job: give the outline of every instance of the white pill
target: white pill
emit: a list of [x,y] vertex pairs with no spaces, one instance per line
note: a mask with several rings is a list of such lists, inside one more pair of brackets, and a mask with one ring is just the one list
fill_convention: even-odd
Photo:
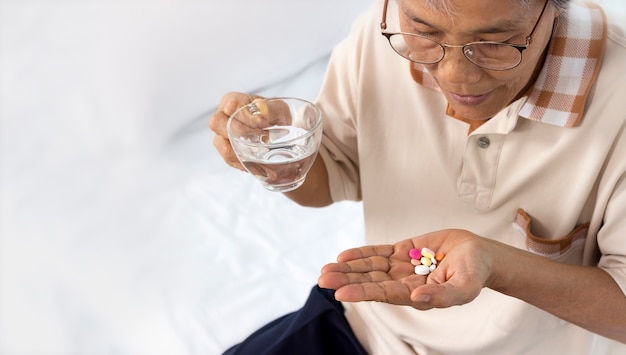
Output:
[[430,273],[430,269],[428,266],[422,265],[418,265],[416,266],[415,267],[415,273],[419,275],[427,275]]
[[437,267],[436,264],[431,264],[429,268],[430,272],[434,271],[436,268]]

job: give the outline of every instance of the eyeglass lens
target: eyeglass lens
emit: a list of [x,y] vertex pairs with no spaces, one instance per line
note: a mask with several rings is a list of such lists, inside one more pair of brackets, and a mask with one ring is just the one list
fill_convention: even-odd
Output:
[[[463,52],[469,61],[477,65],[489,69],[502,70],[514,67],[521,61],[521,54],[519,49],[509,45],[500,43],[482,42],[477,42],[463,46]],[[397,33],[388,37],[390,43],[393,49],[399,54],[409,60],[425,64],[430,64],[438,62],[442,59],[445,53],[445,47],[430,39],[418,35]]]

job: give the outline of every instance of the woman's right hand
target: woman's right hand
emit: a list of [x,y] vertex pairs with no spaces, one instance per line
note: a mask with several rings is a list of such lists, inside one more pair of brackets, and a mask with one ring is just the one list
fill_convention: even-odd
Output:
[[258,96],[236,92],[230,92],[223,96],[216,112],[211,117],[209,124],[210,129],[215,132],[213,143],[218,152],[227,164],[242,171],[246,171],[236,156],[228,138],[226,127],[228,119],[238,108],[248,104],[254,100],[262,97]]
[[[237,109],[252,102],[256,99],[263,98],[259,96],[235,92],[231,92],[224,95],[217,110],[211,117],[209,124],[210,129],[215,132],[214,145],[217,150],[227,164],[242,171],[247,171],[239,161],[229,141],[226,125],[229,118]],[[300,205],[318,207],[326,206],[332,203],[329,186],[328,175],[325,165],[319,154],[309,172],[303,185],[298,189],[285,193],[285,195]]]

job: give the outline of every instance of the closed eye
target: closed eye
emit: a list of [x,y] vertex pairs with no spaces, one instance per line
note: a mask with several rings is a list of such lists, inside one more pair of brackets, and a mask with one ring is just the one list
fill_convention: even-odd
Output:
[[412,32],[420,36],[426,37],[432,39],[439,39],[442,37],[442,33],[438,31],[432,31],[415,29]]

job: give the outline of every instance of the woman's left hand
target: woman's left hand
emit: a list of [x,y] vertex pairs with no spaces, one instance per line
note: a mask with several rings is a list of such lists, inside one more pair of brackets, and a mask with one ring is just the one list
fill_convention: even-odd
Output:
[[[443,308],[467,303],[473,300],[488,283],[492,274],[493,261],[489,250],[491,241],[464,230],[444,230],[404,240],[392,245],[367,246],[346,250],[338,256],[337,262],[325,265],[318,280],[319,287],[335,289],[335,298],[340,301],[354,302],[363,301],[376,301],[399,305],[407,305],[418,309]],[[416,275],[408,252],[413,248],[420,249],[424,247],[444,253],[445,257],[428,276]]]

